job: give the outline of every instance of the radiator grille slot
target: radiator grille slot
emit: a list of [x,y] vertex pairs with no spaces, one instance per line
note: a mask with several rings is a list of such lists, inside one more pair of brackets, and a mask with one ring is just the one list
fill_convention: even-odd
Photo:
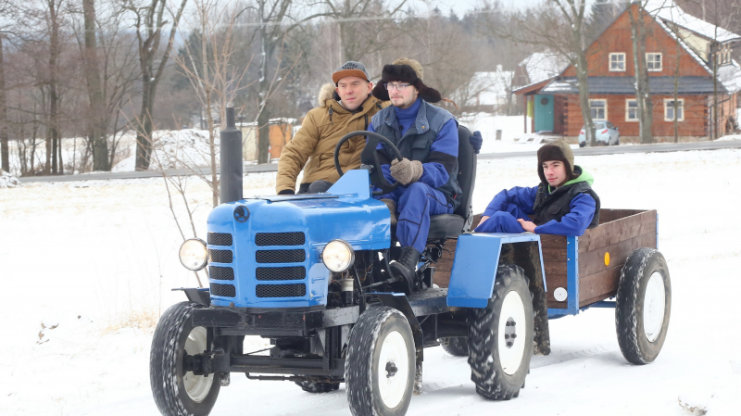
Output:
[[305,236],[303,232],[284,232],[280,233],[256,233],[255,240],[257,246],[290,246],[303,245],[305,242]]
[[235,286],[228,284],[222,284],[210,283],[210,289],[211,295],[217,296],[228,297],[235,297]]
[[232,235],[227,233],[208,233],[207,238],[207,242],[209,245],[230,246],[232,245]]
[[256,251],[256,262],[261,263],[285,263],[304,262],[306,257],[304,249],[295,249],[293,250],[260,250]]
[[210,249],[209,252],[211,262],[226,263],[232,263],[233,255],[231,250],[222,250]]
[[303,267],[297,266],[295,267],[277,267],[273,268],[267,267],[258,267],[256,271],[256,276],[257,280],[270,281],[293,280],[297,280],[304,279],[306,275],[305,268]]
[[233,268],[229,267],[209,266],[209,278],[216,280],[234,280],[234,275]]
[[256,286],[256,292],[257,296],[262,298],[269,297],[269,298],[276,297],[303,297],[306,293],[306,288],[304,284],[269,285],[261,284]]

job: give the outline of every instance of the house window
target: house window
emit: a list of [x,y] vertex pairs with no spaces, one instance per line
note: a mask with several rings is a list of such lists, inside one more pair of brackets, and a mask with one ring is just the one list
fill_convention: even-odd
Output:
[[590,105],[591,117],[594,121],[603,121],[607,120],[607,104],[605,99],[594,99],[589,101]]
[[636,99],[626,99],[626,106],[625,121],[638,121],[639,117],[638,116],[638,107]]
[[614,72],[618,72],[625,71],[625,57],[626,57],[625,53],[609,53],[609,71]]
[[675,101],[674,99],[664,99],[664,121],[674,121],[676,117],[676,121],[684,121],[684,99],[679,99]]
[[651,52],[653,53],[646,53],[646,65],[647,71],[652,72],[658,72],[662,70],[662,53],[657,53]]

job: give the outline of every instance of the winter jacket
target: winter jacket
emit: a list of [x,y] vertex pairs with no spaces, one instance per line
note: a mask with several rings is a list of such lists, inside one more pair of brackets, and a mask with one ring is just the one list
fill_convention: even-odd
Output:
[[[421,161],[423,165],[423,173],[419,181],[441,191],[455,210],[461,190],[457,182],[458,166],[458,125],[452,114],[419,98],[409,109],[401,109],[391,106],[381,111],[373,117],[369,130],[374,131],[390,139],[399,149],[403,157]],[[383,164],[382,169],[385,177],[391,183],[395,182],[390,173],[389,164]],[[379,148],[389,162],[394,156],[379,143]]]
[[[366,130],[373,115],[383,107],[382,102],[370,95],[363,104],[354,112],[345,109],[334,97],[319,101],[323,104],[307,112],[300,129],[281,151],[276,180],[276,193],[286,190],[295,191],[297,177],[304,168],[302,183],[307,184],[319,180],[324,180],[334,183],[340,178],[334,164],[334,151],[338,140],[348,133],[359,130]],[[339,156],[339,162],[344,172],[360,167],[360,155],[365,144],[365,138],[361,135],[348,140],[342,147]]]
[[583,234],[586,229],[597,226],[599,222],[600,199],[591,188],[593,177],[578,166],[573,169],[578,176],[553,190],[545,181],[534,187],[516,187],[499,192],[492,200],[483,213],[484,216],[490,216],[494,213],[502,210],[509,204],[514,204],[527,214],[536,225],[535,232],[539,234],[553,234],[571,236],[578,236]]

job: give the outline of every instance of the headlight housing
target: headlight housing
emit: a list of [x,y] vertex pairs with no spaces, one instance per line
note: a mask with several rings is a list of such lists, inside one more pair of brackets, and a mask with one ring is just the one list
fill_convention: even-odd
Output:
[[331,240],[324,248],[321,255],[324,265],[331,271],[337,273],[343,272],[349,268],[354,262],[354,251],[348,243],[342,240]]
[[182,265],[189,270],[194,271],[198,271],[204,268],[208,261],[208,252],[206,243],[202,240],[194,237],[193,239],[189,239],[183,242],[179,250],[179,258]]

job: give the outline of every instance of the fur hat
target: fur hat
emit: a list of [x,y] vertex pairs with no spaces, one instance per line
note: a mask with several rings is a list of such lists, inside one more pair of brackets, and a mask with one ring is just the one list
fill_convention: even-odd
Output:
[[406,82],[413,85],[419,91],[419,97],[428,102],[435,103],[441,101],[441,94],[436,90],[425,85],[422,81],[422,77],[423,73],[422,68],[418,61],[408,58],[401,58],[388,65],[384,66],[382,72],[382,80],[373,88],[373,95],[383,101],[389,100],[389,96],[385,84],[392,81]]
[[575,178],[574,167],[574,157],[573,152],[568,144],[562,140],[551,142],[540,147],[537,153],[538,164],[537,168],[539,176],[542,182],[547,182],[544,174],[543,167],[543,162],[557,160],[564,163],[566,170],[567,181]]
[[349,76],[356,77],[363,79],[366,81],[370,81],[370,77],[369,77],[365,67],[363,64],[357,61],[348,61],[334,71],[332,75],[332,79],[335,85],[336,86],[341,79]]

